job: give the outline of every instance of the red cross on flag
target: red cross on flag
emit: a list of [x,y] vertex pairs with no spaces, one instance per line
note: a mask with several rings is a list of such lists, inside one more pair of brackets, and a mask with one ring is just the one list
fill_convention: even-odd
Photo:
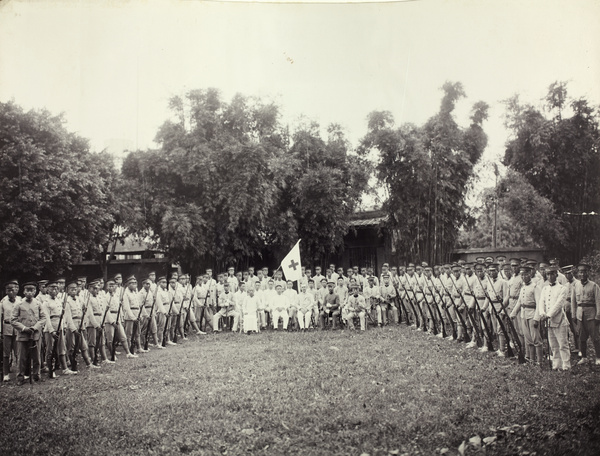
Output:
[[296,281],[301,279],[302,275],[301,266],[300,252],[299,247],[300,239],[298,241],[281,263],[281,267],[285,276],[286,280]]

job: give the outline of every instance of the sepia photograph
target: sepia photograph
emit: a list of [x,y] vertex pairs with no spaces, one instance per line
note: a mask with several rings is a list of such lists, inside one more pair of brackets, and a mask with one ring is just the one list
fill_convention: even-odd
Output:
[[600,455],[600,2],[594,0],[245,1],[241,0],[0,0],[0,436],[0,455],[174,455],[539,456]]

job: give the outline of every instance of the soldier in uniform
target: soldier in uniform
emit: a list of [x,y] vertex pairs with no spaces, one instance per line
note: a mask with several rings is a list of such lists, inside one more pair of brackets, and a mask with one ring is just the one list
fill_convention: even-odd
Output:
[[[154,343],[152,345],[159,349],[165,348],[159,343],[158,334],[158,330],[156,318],[156,299],[159,287],[148,277],[142,281],[143,288],[139,293],[140,300],[141,318],[140,327],[141,325],[141,337],[144,343],[140,345],[145,346],[146,338],[151,336]],[[153,292],[152,285],[156,285]]]
[[582,357],[578,364],[583,364],[587,362],[587,341],[590,337],[593,343],[596,355],[596,365],[600,365],[600,337],[599,333],[600,319],[600,287],[594,282],[589,279],[589,265],[580,263],[577,267],[578,276],[579,280],[574,283],[571,294],[571,303],[572,315],[576,316],[578,323],[579,341],[579,345]]
[[236,333],[239,322],[239,313],[234,308],[233,294],[230,290],[230,283],[226,281],[223,285],[223,292],[219,294],[218,304],[219,310],[213,317],[213,332],[220,332],[219,324],[219,320],[222,316],[226,318],[232,316],[234,320],[233,322],[232,331]]
[[18,331],[17,340],[19,347],[19,370],[17,378],[17,384],[21,386],[24,382],[25,374],[32,361],[33,367],[30,373],[34,381],[40,381],[40,366],[39,351],[36,345],[40,343],[41,336],[41,332],[46,323],[46,314],[40,301],[34,298],[37,288],[36,282],[28,282],[23,285],[24,291],[24,298],[14,305],[12,310],[11,325]]
[[570,352],[568,342],[568,321],[564,309],[567,289],[557,282],[558,267],[554,266],[549,266],[546,270],[548,281],[548,285],[542,290],[537,310],[541,321],[547,320],[548,330],[549,349],[551,353],[552,370],[568,370],[571,368],[570,359]]
[[13,308],[20,303],[21,299],[18,295],[19,285],[16,279],[5,283],[5,289],[6,295],[0,302],[0,320],[2,324],[3,352],[3,381],[8,383],[9,379],[11,354],[16,365],[18,356],[17,331],[11,324],[12,314]]
[[523,331],[525,340],[526,356],[530,360],[540,364],[543,358],[543,346],[541,336],[539,329],[539,315],[537,312],[537,305],[541,291],[537,285],[532,281],[533,269],[528,266],[521,266],[520,271],[523,282],[516,305],[511,313],[511,318],[515,318],[520,313],[523,324]]
[[87,337],[87,327],[86,325],[89,311],[88,306],[88,298],[84,303],[78,296],[78,285],[76,280],[72,280],[67,283],[67,296],[65,310],[66,336],[67,348],[72,370],[76,371],[77,360],[78,352],[81,351],[81,354],[87,367],[99,368],[99,366],[92,365],[88,350]]
[[[106,315],[105,330],[106,341],[110,349],[110,353],[112,354],[112,347],[114,342],[120,342],[125,350],[127,358],[136,358],[139,356],[130,352],[129,345],[122,322],[123,318],[121,304],[123,297],[123,293],[118,293],[116,280],[112,279],[107,281],[108,294],[109,298],[108,303],[109,309]],[[121,312],[118,311],[121,307]]]
[[168,340],[168,328],[165,332],[165,327],[167,323],[167,318],[168,308],[170,304],[170,296],[167,287],[167,280],[165,276],[162,276],[157,279],[157,289],[155,305],[158,345],[163,346],[163,340],[166,345],[165,336]]
[[399,313],[395,303],[396,291],[391,282],[389,273],[385,273],[382,277],[382,283],[379,294],[380,298],[379,302],[376,308],[378,324],[387,325],[387,315],[389,309],[392,315],[392,321],[397,325],[399,321]]
[[88,303],[88,309],[86,313],[86,324],[87,342],[90,359],[94,359],[95,349],[97,338],[97,331],[100,331],[101,320],[102,320],[104,309],[103,304],[98,295],[99,289],[98,282],[94,280],[87,284],[89,295],[87,299]]
[[455,323],[457,326],[457,342],[461,342],[466,340],[465,328],[463,326],[457,314],[460,313],[464,320],[466,321],[467,315],[466,316],[467,309],[461,297],[467,288],[466,280],[461,271],[461,265],[455,264],[451,266],[452,273],[451,271],[452,276],[449,276],[451,286],[448,290],[450,294],[450,299],[452,306],[451,316],[455,319]]
[[126,288],[123,294],[122,308],[125,324],[125,332],[128,341],[131,341],[130,346],[130,350],[132,353],[139,352],[144,353],[145,351],[141,345],[141,338],[139,321],[141,316],[140,309],[140,299],[137,287],[137,280],[134,275],[127,278],[125,284]]
[[179,336],[183,339],[183,330],[180,325],[181,311],[181,307],[183,300],[183,295],[176,276],[173,274],[169,282],[169,289],[170,301],[169,307],[171,307],[169,318],[169,340],[167,343],[170,345],[177,345],[174,341],[176,330]]
[[323,304],[320,314],[320,323],[321,329],[325,329],[325,319],[331,317],[333,322],[333,329],[337,329],[337,324],[340,317],[340,299],[338,295],[334,293],[334,288],[335,284],[332,282],[327,283],[327,292],[324,297]]
[[346,323],[351,330],[355,329],[353,318],[359,317],[361,331],[366,331],[366,311],[368,311],[368,305],[367,305],[364,297],[359,292],[359,288],[358,284],[351,285],[351,293],[348,298],[345,305],[346,309],[345,315]]
[[[56,350],[60,366],[64,375],[72,375],[78,373],[68,369],[66,361],[65,324],[64,316],[59,330],[58,325],[63,313],[63,303],[57,298],[58,292],[58,285],[56,281],[49,281],[47,285],[48,297],[44,304],[47,318],[43,333],[46,343],[46,366],[50,367],[53,360],[54,345],[57,344]],[[50,378],[55,378],[54,371]]]
[[503,315],[502,309],[508,307],[509,303],[509,286],[507,281],[499,277],[498,268],[498,264],[492,264],[488,266],[489,276],[483,282],[486,293],[491,302],[486,298],[486,308],[493,305],[496,312],[490,312],[489,316],[493,331],[498,337],[499,344],[497,352],[497,356],[504,357],[507,347],[507,341],[505,336],[501,329],[498,321],[496,318],[496,313],[501,317],[505,327],[509,327],[506,321],[507,316]]

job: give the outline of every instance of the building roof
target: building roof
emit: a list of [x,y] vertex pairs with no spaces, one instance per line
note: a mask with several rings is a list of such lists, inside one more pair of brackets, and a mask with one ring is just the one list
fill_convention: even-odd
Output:
[[160,251],[152,247],[152,244],[143,240],[136,239],[130,236],[125,238],[122,244],[119,240],[115,248],[115,254],[123,254],[142,253],[148,251]]
[[378,226],[385,222],[388,218],[384,211],[378,210],[372,211],[366,211],[353,214],[351,219],[349,225],[353,227],[367,227]]

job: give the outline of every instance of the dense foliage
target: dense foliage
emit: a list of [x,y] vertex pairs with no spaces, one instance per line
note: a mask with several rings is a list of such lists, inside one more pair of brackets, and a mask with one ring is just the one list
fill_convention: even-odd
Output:
[[487,137],[481,125],[487,118],[488,104],[481,102],[475,103],[472,110],[470,127],[463,129],[457,124],[453,114],[456,104],[465,94],[461,83],[447,83],[443,87],[444,94],[439,112],[420,127],[408,123],[396,128],[390,112],[372,112],[368,118],[368,132],[361,142],[361,154],[377,153],[376,174],[379,181],[386,188],[388,197],[383,206],[389,216],[389,228],[394,232],[395,249],[411,259],[420,259],[436,262],[446,260],[454,245],[459,228],[467,221],[465,195],[473,170],[487,144]]
[[122,171],[125,179],[136,184],[145,227],[172,258],[179,260],[185,268],[196,268],[213,260],[218,267],[259,258],[265,252],[276,252],[279,256],[292,246],[298,238],[302,238],[301,249],[305,257],[318,258],[326,252],[335,251],[341,247],[349,218],[366,183],[366,172],[359,159],[350,154],[343,134],[337,126],[329,127],[330,136],[326,142],[320,136],[318,125],[314,124],[301,128],[292,135],[279,124],[279,108],[274,104],[265,104],[260,100],[237,94],[229,103],[224,101],[216,89],[189,91],[184,97],[174,96],[169,103],[174,118],[164,123],[156,137],[160,149],[131,153],[124,162]]
[[12,103],[0,103],[0,221],[0,273],[3,277],[61,273],[87,253],[97,251],[98,246],[106,241],[116,220],[112,207],[113,197],[111,190],[115,173],[112,157],[104,153],[96,154],[90,152],[88,142],[75,134],[68,132],[61,117],[52,115],[46,111],[25,111]]

